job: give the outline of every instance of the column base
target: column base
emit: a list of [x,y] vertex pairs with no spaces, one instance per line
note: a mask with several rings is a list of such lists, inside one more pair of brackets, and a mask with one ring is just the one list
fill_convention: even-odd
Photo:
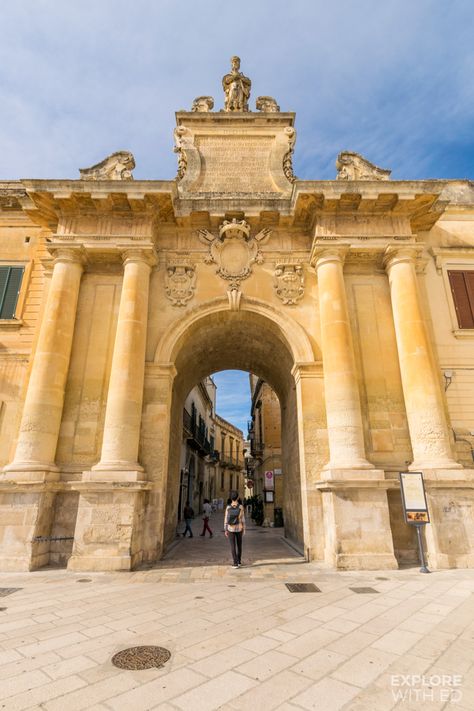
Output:
[[82,482],[107,482],[111,483],[116,482],[141,482],[145,481],[144,470],[138,465],[137,465],[122,469],[105,468],[93,467],[91,470],[82,472]]
[[451,459],[443,460],[414,462],[408,466],[408,471],[419,471],[432,470],[430,471],[439,470],[452,470],[456,471],[464,468],[462,464]]
[[317,483],[317,488],[321,489],[324,526],[325,530],[325,561],[328,566],[343,570],[370,570],[397,569],[398,565],[394,553],[386,489],[388,485],[382,470],[334,469],[322,472],[325,479]]
[[42,482],[33,487],[30,481],[16,482],[9,480],[0,483],[0,572],[23,572],[38,569],[48,564],[50,557],[50,541],[37,539],[50,537],[53,522],[55,492],[54,488],[46,487]]
[[27,483],[25,482],[37,483],[56,482],[60,480],[60,469],[53,463],[13,462],[6,466],[0,474],[0,482],[6,482]]

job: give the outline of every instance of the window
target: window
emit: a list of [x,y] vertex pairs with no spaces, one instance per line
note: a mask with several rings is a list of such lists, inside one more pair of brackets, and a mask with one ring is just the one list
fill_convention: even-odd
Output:
[[474,329],[474,271],[465,271],[457,270],[455,271],[448,271],[448,275],[454,302],[458,323],[460,329]]
[[220,486],[221,490],[223,490],[225,485],[224,476],[224,470],[222,470],[221,473],[221,481]]
[[24,271],[24,267],[4,266],[0,266],[0,319],[14,319],[22,278]]

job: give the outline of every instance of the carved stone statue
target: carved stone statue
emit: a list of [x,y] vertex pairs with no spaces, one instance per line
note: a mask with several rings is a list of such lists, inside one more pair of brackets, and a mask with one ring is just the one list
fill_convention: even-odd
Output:
[[122,180],[126,181],[133,180],[133,176],[131,171],[135,168],[135,162],[134,157],[130,151],[119,151],[110,155],[99,163],[89,168],[79,169],[81,180],[91,181],[108,180]]
[[245,76],[240,70],[240,58],[234,55],[231,59],[231,72],[223,77],[222,84],[225,94],[225,100],[224,111],[230,112],[233,111],[249,111],[248,107],[248,103],[250,95],[251,84],[251,80]]
[[194,99],[191,111],[194,112],[209,112],[213,109],[214,105],[214,101],[213,97],[207,96],[201,96]]
[[342,151],[338,156],[336,162],[336,167],[338,171],[337,180],[388,180],[391,173],[390,170],[383,169],[375,165],[359,154],[355,152]]
[[256,110],[264,112],[280,112],[280,107],[274,98],[269,96],[261,96],[256,98]]

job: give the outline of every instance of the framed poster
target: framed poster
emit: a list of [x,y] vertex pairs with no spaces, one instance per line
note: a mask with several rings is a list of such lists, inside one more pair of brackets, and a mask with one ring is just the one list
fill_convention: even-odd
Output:
[[404,514],[406,523],[411,524],[428,524],[430,521],[422,472],[399,472],[400,484]]
[[274,492],[271,490],[266,490],[264,491],[265,503],[273,503],[274,501]]

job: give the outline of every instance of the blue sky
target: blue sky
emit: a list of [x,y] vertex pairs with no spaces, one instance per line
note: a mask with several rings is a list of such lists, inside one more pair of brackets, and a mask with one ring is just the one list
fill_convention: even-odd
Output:
[[252,80],[251,107],[258,95],[274,95],[283,109],[296,111],[297,141],[294,161],[296,174],[303,179],[334,178],[334,161],[339,150],[356,150],[380,166],[393,169],[393,178],[474,177],[474,3],[470,0],[292,0],[241,0],[236,3],[206,0],[194,3],[171,0],[23,0],[1,5],[2,39],[0,46],[0,179],[33,178],[78,178],[78,168],[90,166],[115,150],[130,149],[136,157],[135,178],[151,179],[174,178],[177,158],[171,149],[175,110],[190,108],[194,96],[214,95],[216,110],[224,105],[220,81],[234,53],[242,57],[242,69]]
[[249,374],[245,372],[236,370],[228,370],[213,374],[212,377],[217,386],[217,395],[216,410],[219,415],[225,419],[231,422],[242,430],[245,438],[247,435],[247,423],[250,418],[250,403],[251,405],[249,382]]
[[[22,0],[2,4],[0,56],[0,179],[37,178],[79,178],[79,168],[91,166],[116,150],[132,150],[136,160],[135,179],[170,179],[176,176],[176,155],[173,151],[174,111],[190,108],[196,95],[213,95],[217,111],[224,105],[220,78],[228,71],[232,54],[241,56],[243,72],[252,79],[251,109],[258,95],[274,95],[283,110],[296,111],[297,140],[294,161],[295,174],[302,179],[334,179],[336,158],[341,150],[356,150],[381,167],[392,169],[392,179],[447,178],[474,178],[474,3],[470,0],[283,0],[261,0],[178,2],[174,0]],[[248,412],[248,378],[234,373],[215,376],[220,389],[218,411],[246,431]]]

